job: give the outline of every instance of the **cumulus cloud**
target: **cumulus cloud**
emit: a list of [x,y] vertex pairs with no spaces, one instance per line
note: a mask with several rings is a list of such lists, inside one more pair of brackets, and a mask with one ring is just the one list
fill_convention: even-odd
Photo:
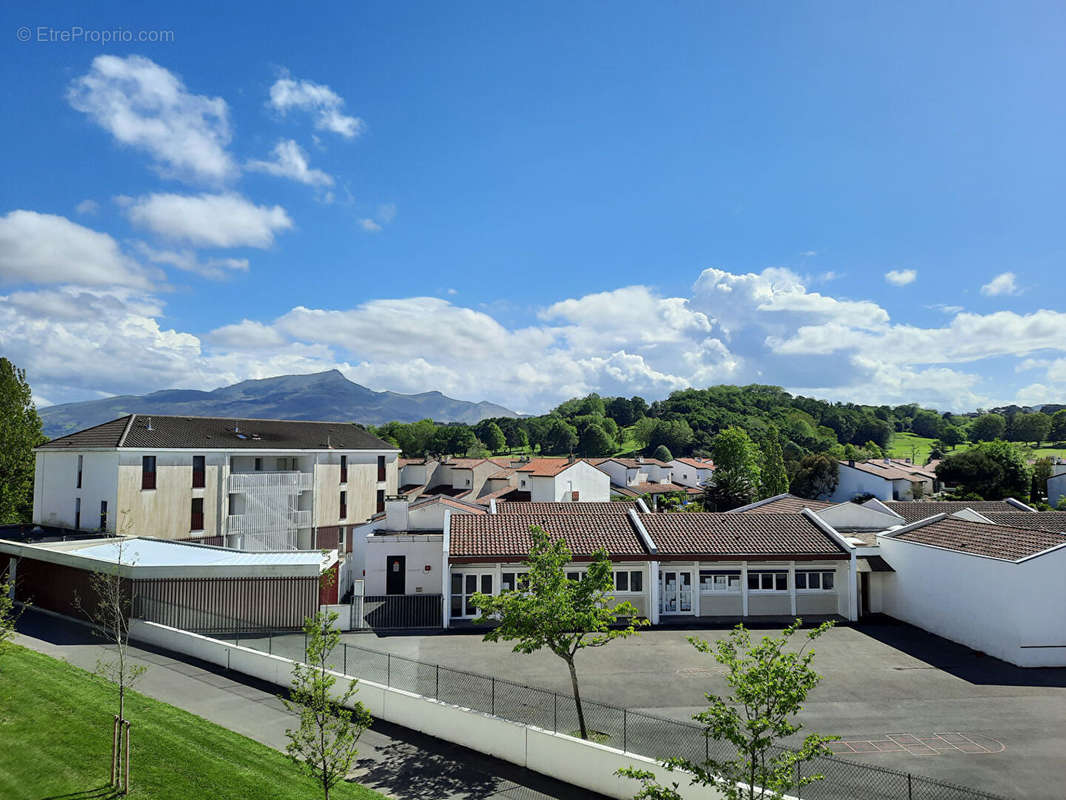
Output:
[[161,193],[144,196],[131,201],[125,210],[131,221],[166,238],[185,242],[193,246],[227,248],[244,246],[266,248],[273,244],[275,234],[293,227],[291,219],[281,206],[258,206],[240,195],[233,193],[216,194],[182,195]]
[[0,218],[0,281],[10,284],[25,283],[74,283],[91,286],[116,285],[145,288],[153,276],[128,257],[110,235],[89,229],[61,216],[25,210],[15,210]]
[[211,257],[204,259],[200,258],[196,252],[187,249],[171,250],[153,248],[142,241],[134,245],[139,254],[146,260],[159,265],[169,266],[216,280],[224,279],[234,272],[247,272],[249,268],[249,259]]
[[1020,293],[1020,290],[1016,283],[1016,275],[1012,272],[1005,272],[996,276],[988,283],[983,285],[980,290],[981,294],[987,296],[992,296],[1015,295]]
[[99,210],[99,205],[95,200],[89,199],[85,199],[78,203],[74,210],[80,215],[91,215],[96,214]]
[[260,160],[251,160],[245,165],[248,170],[262,172],[313,186],[328,186],[333,184],[333,178],[321,170],[310,168],[306,154],[293,139],[279,141],[272,150],[274,159],[270,161]]
[[914,282],[917,277],[917,270],[911,269],[906,269],[898,270],[894,269],[887,272],[884,277],[889,284],[899,287],[905,286]]
[[327,85],[296,79],[286,75],[275,82],[270,89],[270,106],[283,114],[293,109],[309,112],[313,116],[316,129],[332,132],[349,139],[356,137],[364,131],[366,125],[361,119],[343,114],[344,100]]
[[94,58],[89,72],[71,82],[67,96],[72,107],[86,114],[122,144],[147,152],[165,174],[186,179],[216,182],[232,178],[238,170],[226,149],[231,138],[228,110],[225,100],[190,93],[177,76],[145,57],[133,55],[125,58],[109,55]]

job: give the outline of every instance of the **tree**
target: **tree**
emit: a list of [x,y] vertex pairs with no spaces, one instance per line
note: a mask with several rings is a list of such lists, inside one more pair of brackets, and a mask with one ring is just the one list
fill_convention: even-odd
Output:
[[580,455],[587,457],[609,456],[612,449],[612,442],[599,424],[589,424],[581,434],[578,449]]
[[547,455],[565,455],[573,453],[578,444],[578,436],[575,428],[560,418],[555,418],[548,427],[541,445],[542,452]]
[[990,442],[981,442],[968,450],[948,455],[936,468],[936,474],[943,483],[955,485],[958,493],[978,495],[985,499],[994,500],[1008,497],[1025,498],[1031,490],[1031,472],[1017,446],[998,440]]
[[581,700],[575,657],[583,649],[601,647],[618,638],[626,638],[635,634],[637,625],[646,625],[648,620],[638,619],[638,610],[628,601],[615,604],[611,595],[614,587],[612,566],[607,552],[601,548],[594,553],[586,571],[576,580],[569,580],[565,574],[573,556],[563,539],[552,539],[541,527],[533,526],[530,530],[531,541],[525,585],[518,591],[504,592],[497,596],[476,593],[471,602],[480,611],[475,623],[499,623],[483,637],[485,641],[514,641],[513,652],[529,654],[546,647],[565,662],[569,670],[578,719],[580,737],[587,740],[588,732]]
[[743,470],[732,468],[722,468],[717,466],[704,486],[701,500],[705,509],[721,512],[728,511],[751,503],[758,499],[759,487],[752,479],[750,473]]
[[746,476],[757,489],[761,484],[761,467],[762,456],[757,446],[751,439],[745,430],[738,427],[729,427],[719,433],[715,439],[712,452],[716,470],[722,469],[739,472]]
[[[822,755],[831,754],[825,744],[839,737],[808,734],[796,750],[779,747],[778,742],[799,732],[804,726],[796,719],[808,694],[822,678],[811,666],[815,651],[803,651],[834,624],[830,621],[807,633],[807,642],[796,651],[785,649],[802,622],[798,618],[778,637],[764,637],[753,646],[748,630],[738,624],[728,638],[712,643],[691,636],[689,640],[699,652],[709,654],[727,670],[726,679],[732,693],[724,698],[708,693],[709,709],[692,717],[703,725],[706,737],[726,744],[722,756],[715,755],[700,764],[683,757],[663,762],[667,769],[691,772],[691,785],[712,786],[727,800],[781,799],[786,793],[825,777],[819,774],[801,776],[800,765]],[[678,782],[667,788],[656,783],[654,773],[629,767],[618,771],[620,775],[640,780],[644,788],[635,796],[641,800],[681,800]]]
[[659,420],[651,430],[648,440],[647,446],[653,449],[659,446],[664,446],[674,453],[680,454],[688,452],[694,438],[691,426],[684,419]]
[[641,417],[632,427],[633,438],[644,448],[649,447],[654,432],[658,425],[658,420],[650,417]]
[[913,433],[919,436],[931,438],[939,438],[944,426],[944,422],[941,416],[935,412],[923,409],[916,414],[911,423],[911,429]]
[[1036,447],[1049,436],[1052,423],[1051,417],[1041,412],[1029,414],[1017,414],[1014,418],[1014,423],[1012,429],[1012,440],[1020,442],[1032,442]]
[[14,607],[14,583],[9,573],[5,570],[0,581],[0,653],[1,655],[14,632],[17,618]]
[[34,467],[35,461],[33,449],[47,440],[42,433],[42,425],[32,399],[32,392],[25,378],[25,373],[6,358],[0,357],[0,524],[28,522],[32,515]]
[[392,434],[397,444],[406,456],[413,457],[425,455],[430,448],[430,444],[437,429],[437,425],[430,419],[424,419],[412,423],[397,425]]
[[761,468],[761,492],[764,498],[788,492],[789,487],[788,474],[785,467],[778,429],[771,424],[761,450],[763,457]]
[[815,454],[803,458],[797,471],[791,482],[791,492],[801,497],[812,499],[823,499],[832,495],[836,490],[839,478],[839,465],[837,461],[823,454]]
[[515,426],[506,432],[506,443],[509,448],[514,449],[526,449],[530,444],[529,435],[525,428],[520,426]]
[[[126,512],[115,546],[117,551],[114,565],[107,570],[91,572],[88,579],[89,607],[86,607],[75,589],[74,606],[86,614],[94,626],[94,633],[103,637],[113,649],[111,656],[98,659],[95,672],[117,686],[117,713],[113,725],[111,769],[111,785],[118,787],[121,793],[128,793],[130,788],[130,775],[129,746],[130,724],[125,717],[125,701],[127,693],[146,670],[144,665],[134,663],[129,653],[129,621],[132,611],[131,583],[121,575],[122,569],[135,563],[135,558],[127,556],[126,536],[132,526]],[[126,741],[124,749],[121,738],[124,733]]]
[[1049,440],[1056,442],[1066,441],[1066,408],[1058,411],[1051,417],[1052,423],[1048,436]]
[[655,449],[652,454],[653,459],[666,463],[673,461],[673,457],[670,450],[668,449],[666,445],[660,444]]
[[974,442],[992,441],[1003,437],[1006,430],[1006,420],[1001,414],[989,413],[979,417],[970,425],[970,440]]
[[478,439],[482,442],[487,449],[493,453],[503,450],[507,443],[504,434],[499,425],[495,421],[487,420],[479,424],[477,430]]
[[962,429],[954,425],[946,425],[943,430],[941,435],[940,440],[947,448],[953,449],[957,446],[965,441],[965,435]]
[[331,789],[348,774],[357,752],[356,745],[361,734],[371,723],[371,715],[361,703],[352,699],[357,689],[357,680],[351,680],[346,690],[336,696],[333,688],[337,680],[329,668],[330,655],[340,641],[340,635],[334,624],[338,616],[335,612],[319,612],[314,617],[305,619],[306,652],[305,661],[294,663],[289,698],[281,698],[288,710],[299,715],[299,728],[285,730],[289,742],[285,749],[288,757],[303,769],[322,788],[324,800],[329,800]]
[[1053,476],[1053,459],[1050,457],[1044,457],[1036,460],[1032,467],[1032,473],[1030,497],[1032,502],[1036,502],[1041,500],[1046,501],[1048,497],[1047,481]]

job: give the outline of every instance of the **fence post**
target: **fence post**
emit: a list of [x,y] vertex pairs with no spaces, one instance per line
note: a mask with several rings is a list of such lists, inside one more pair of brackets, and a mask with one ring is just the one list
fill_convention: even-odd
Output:
[[268,654],[272,655],[272,637],[273,635],[271,631],[269,634],[268,632]]
[[554,699],[553,706],[553,731],[558,733],[558,694],[556,691],[553,695]]
[[491,679],[491,709],[490,713],[495,716],[495,679],[494,675]]
[[907,792],[908,800],[913,800],[912,785],[912,776],[909,772],[907,775]]
[[437,664],[437,670],[436,668],[437,678],[437,684],[433,690],[433,700],[440,700],[440,664]]
[[343,651],[344,655],[343,656],[343,674],[348,675],[347,665],[348,655],[347,657],[348,647],[346,643],[342,645],[344,649]]
[[627,752],[627,710],[623,707],[623,752]]
[[391,688],[391,653],[387,653],[387,686]]

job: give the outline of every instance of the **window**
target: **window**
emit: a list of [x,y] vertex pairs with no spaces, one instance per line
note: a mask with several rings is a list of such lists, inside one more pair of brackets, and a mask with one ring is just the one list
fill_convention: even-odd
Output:
[[83,466],[83,456],[78,454],[77,459],[77,473],[76,488],[80,489],[82,488]]
[[263,470],[263,466],[262,457],[256,457],[254,460],[254,471],[258,472]]
[[340,508],[339,517],[344,520],[347,516],[347,491],[340,491]]
[[524,590],[528,585],[528,576],[526,572],[517,572],[512,571],[501,573],[501,592],[520,590]]
[[193,456],[192,479],[192,488],[205,488],[205,456]]
[[739,592],[741,588],[741,574],[739,570],[700,570],[700,592]]
[[385,456],[379,455],[377,458],[377,481],[382,482],[386,480],[386,473]]
[[296,471],[296,457],[291,458],[284,457],[276,459],[276,467],[277,471]]
[[152,490],[156,488],[156,456],[142,456],[142,490]]
[[614,572],[615,582],[615,590],[619,592],[642,592],[643,572],[640,570],[624,570]]
[[581,578],[581,572],[577,571],[570,571],[566,573],[567,580],[578,582]]
[[779,570],[773,571],[748,571],[748,587],[749,591],[788,591],[788,575],[787,571]]
[[340,483],[347,483],[348,479],[348,460],[346,455],[340,455]]
[[451,616],[456,617],[474,617],[478,612],[472,603],[473,595],[479,592],[492,595],[493,581],[492,573],[451,573]]
[[204,528],[204,502],[203,498],[193,498],[191,502],[191,508],[190,531],[202,531]]
[[100,507],[99,530],[104,531],[107,529],[108,505],[107,501],[101,501]]
[[834,590],[834,584],[835,572],[823,570],[797,570],[795,576],[796,586],[797,590],[830,591]]
[[385,510],[385,490],[377,490],[376,495],[376,508],[377,514]]
[[74,526],[75,529],[80,529],[81,525],[81,497],[75,499]]

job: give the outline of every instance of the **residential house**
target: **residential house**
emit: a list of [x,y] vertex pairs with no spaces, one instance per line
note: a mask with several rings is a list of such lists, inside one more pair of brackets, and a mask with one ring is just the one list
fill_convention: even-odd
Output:
[[702,489],[713,476],[714,468],[713,460],[693,457],[684,458],[677,458],[667,463],[671,470],[671,481],[675,484],[690,488]]
[[517,488],[520,492],[529,492],[529,499],[533,502],[605,502],[610,500],[610,477],[583,459],[537,458],[516,468]]
[[829,500],[837,502],[850,500],[860,495],[869,495],[884,500],[911,500],[929,496],[940,489],[936,473],[928,467],[920,467],[905,460],[884,458],[880,460],[857,461],[851,460],[838,462],[838,485]]

